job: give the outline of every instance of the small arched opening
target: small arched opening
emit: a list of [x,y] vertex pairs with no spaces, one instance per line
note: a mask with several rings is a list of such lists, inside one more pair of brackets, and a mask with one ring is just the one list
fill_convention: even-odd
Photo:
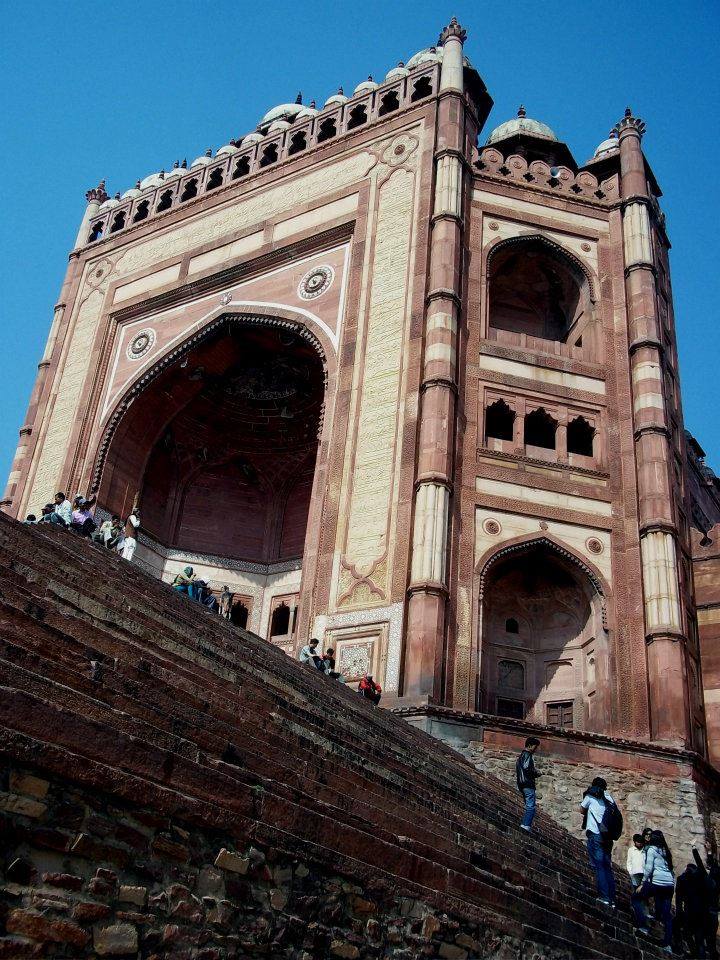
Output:
[[180,203],[186,202],[196,197],[198,193],[198,181],[195,177],[185,183],[180,198]]
[[211,191],[222,186],[223,182],[223,172],[221,168],[217,168],[212,171],[208,178],[206,187],[206,191]]
[[363,103],[353,108],[350,112],[348,122],[348,129],[354,129],[367,123],[367,108]]
[[266,146],[263,151],[260,161],[260,167],[266,167],[278,161],[278,146],[275,142]]
[[486,445],[490,440],[512,441],[514,436],[515,412],[504,400],[498,399],[487,407],[485,413],[485,433]]
[[110,229],[111,233],[117,232],[124,228],[126,223],[127,211],[121,211],[114,216]]
[[583,416],[578,416],[568,424],[567,433],[567,446],[568,454],[585,457],[592,457],[595,433],[595,429]]
[[289,147],[288,152],[289,155],[293,155],[305,150],[307,146],[307,136],[305,131],[299,131],[292,136]]
[[173,200],[173,190],[166,190],[161,193],[158,201],[156,209],[157,212],[162,212],[171,208]]
[[384,116],[399,109],[399,97],[397,91],[390,91],[382,97],[378,113],[380,117]]
[[327,118],[320,123],[317,139],[318,143],[326,141],[336,136],[337,132],[337,126],[334,118]]
[[143,200],[138,205],[133,218],[134,223],[140,222],[148,218],[149,214],[149,208],[150,204],[149,200]]
[[243,156],[238,159],[233,170],[231,179],[235,180],[243,177],[249,174],[250,168],[250,160],[248,156]]
[[88,236],[88,243],[92,243],[102,238],[104,229],[104,222],[96,222],[92,227]]
[[425,76],[418,79],[413,86],[413,92],[411,96],[411,101],[416,102],[431,95],[432,91],[432,83],[430,77]]
[[543,450],[556,450],[556,443],[557,421],[543,408],[541,407],[526,414],[524,426],[524,435],[526,450],[530,447],[539,448]]

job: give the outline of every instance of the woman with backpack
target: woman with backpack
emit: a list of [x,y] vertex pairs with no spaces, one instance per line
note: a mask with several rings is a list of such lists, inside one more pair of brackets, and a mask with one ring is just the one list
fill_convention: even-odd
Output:
[[613,842],[618,839],[622,831],[622,816],[613,798],[607,791],[607,782],[601,777],[596,777],[589,788],[585,791],[580,807],[583,812],[583,826],[586,832],[587,846],[590,862],[595,873],[598,892],[598,900],[601,904],[616,908],[616,891],[611,858]]
[[672,854],[661,830],[652,830],[650,842],[646,848],[643,881],[641,887],[632,894],[631,899],[638,932],[642,934],[648,934],[643,906],[643,902],[651,897],[655,900],[656,917],[663,922],[664,928],[663,950],[668,953],[672,953],[672,939],[673,923],[671,907],[675,883]]

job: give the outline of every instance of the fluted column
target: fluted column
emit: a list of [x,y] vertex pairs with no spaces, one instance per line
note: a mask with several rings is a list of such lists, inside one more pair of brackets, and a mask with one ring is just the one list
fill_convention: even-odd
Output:
[[651,718],[651,735],[654,740],[690,745],[691,737],[685,664],[685,647],[677,556],[677,533],[673,511],[673,485],[670,471],[673,459],[663,385],[662,360],[663,347],[656,303],[656,286],[647,178],[641,146],[644,124],[628,110],[616,128],[619,136],[626,296],[628,315],[635,451],[639,505],[639,520]]
[[404,671],[403,695],[415,699],[437,700],[440,695],[440,680],[446,628],[447,580],[447,558],[451,501],[453,489],[455,426],[457,385],[457,338],[461,297],[461,259],[464,197],[464,96],[463,45],[466,33],[454,18],[440,36],[443,54],[438,103],[433,214],[431,230],[429,284],[426,304],[424,355],[421,394],[418,461],[415,488],[414,523]]

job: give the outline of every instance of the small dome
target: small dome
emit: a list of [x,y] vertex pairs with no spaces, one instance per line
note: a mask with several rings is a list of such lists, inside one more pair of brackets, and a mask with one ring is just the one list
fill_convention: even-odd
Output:
[[341,105],[348,102],[348,97],[344,95],[342,86],[340,87],[337,93],[329,97],[326,101],[324,105],[325,108],[335,105]]
[[[425,63],[442,62],[443,56],[443,46],[426,48],[419,51],[410,58],[405,65],[408,70],[412,70]],[[469,59],[463,55],[463,64],[466,68],[471,66]]]
[[268,127],[273,121],[284,120],[291,123],[302,109],[302,104],[300,101],[300,95],[298,95],[298,101],[292,104],[288,103],[281,104],[274,107],[263,116],[258,126],[261,128]]
[[241,142],[241,147],[247,147],[252,145],[262,140],[263,136],[259,131],[255,131],[250,133],[243,138]]
[[558,142],[557,137],[549,126],[526,116],[524,107],[520,106],[517,117],[503,123],[496,127],[490,134],[487,140],[486,145],[498,142],[517,134],[523,133],[533,136]]
[[162,179],[159,172],[158,173],[154,173],[146,177],[140,181],[140,189],[143,190],[156,186],[162,182]]
[[185,171],[178,166],[180,165],[175,165],[170,171],[166,173],[164,178],[166,181],[175,178],[182,176]]
[[118,206],[120,202],[120,198],[113,197],[109,198],[100,205],[99,211],[103,211]]
[[204,155],[195,159],[191,164],[191,169],[197,166],[203,166],[208,164],[212,162],[212,151],[208,149]]
[[267,132],[270,134],[281,132],[291,127],[291,123],[285,120],[274,120],[270,125]]
[[137,197],[141,195],[141,190],[136,187],[131,188],[123,193],[121,199],[123,200]]
[[223,146],[217,151],[216,156],[221,156],[232,155],[238,151],[238,147],[233,144],[228,144]]
[[619,148],[619,142],[615,134],[604,140],[599,144],[594,153],[594,158],[597,158],[615,151]]
[[403,78],[409,74],[409,71],[401,60],[397,66],[389,70],[385,76],[385,80],[389,81]]
[[378,88],[379,85],[373,81],[372,76],[368,76],[367,80],[363,81],[357,85],[352,96],[355,96],[365,92],[370,92]]
[[317,115],[319,111],[316,107],[315,100],[311,100],[310,104],[306,106],[302,106],[300,110],[295,116],[295,120],[298,121],[311,118]]

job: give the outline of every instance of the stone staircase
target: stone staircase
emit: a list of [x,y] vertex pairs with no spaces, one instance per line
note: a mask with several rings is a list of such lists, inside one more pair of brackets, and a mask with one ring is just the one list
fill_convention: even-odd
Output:
[[[0,753],[7,771],[0,796],[0,864],[4,881],[0,910],[0,956],[93,956],[190,957],[208,960],[242,957],[516,957],[637,958],[656,955],[656,945],[635,939],[629,918],[629,889],[621,878],[621,909],[612,913],[597,903],[583,845],[541,814],[530,839],[518,829],[521,803],[515,791],[471,766],[449,748],[245,631],[235,628],[115,555],[51,525],[27,527],[0,515]],[[123,907],[122,890],[143,890],[141,909]],[[217,889],[201,897],[212,870]],[[45,878],[74,877],[63,885]],[[66,807],[79,808],[68,823]]]

